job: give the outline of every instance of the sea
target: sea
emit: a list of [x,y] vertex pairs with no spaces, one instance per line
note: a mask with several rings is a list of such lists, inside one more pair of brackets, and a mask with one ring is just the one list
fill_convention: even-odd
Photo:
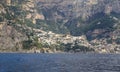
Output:
[[0,72],[120,72],[120,55],[118,54],[105,54],[89,53],[61,53],[49,54],[35,53],[37,54],[33,53],[0,53]]

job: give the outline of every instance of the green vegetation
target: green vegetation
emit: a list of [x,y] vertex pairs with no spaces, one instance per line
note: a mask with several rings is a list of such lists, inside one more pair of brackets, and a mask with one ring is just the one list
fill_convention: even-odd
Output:
[[0,22],[4,21],[3,20],[3,18],[0,14]]
[[107,39],[107,43],[110,44],[112,44],[113,40],[111,39]]
[[115,39],[115,42],[118,44],[120,44],[120,38],[116,38],[118,39]]
[[27,40],[22,42],[23,48],[24,49],[30,49],[32,45],[32,40]]
[[38,48],[42,48],[43,47],[42,42],[41,44],[38,40],[38,37],[34,37],[36,38],[33,38],[33,46],[37,47]]
[[56,33],[63,33],[64,34],[69,32],[63,24],[62,21],[55,22],[53,21],[45,20],[41,20],[40,19],[36,20],[37,22],[35,28],[41,29],[47,31],[52,31]]
[[35,28],[40,29],[42,27],[44,31],[46,29],[47,25],[46,26],[46,21],[44,20],[37,19],[36,22]]
[[74,45],[76,46],[73,46],[73,50],[76,52],[80,52],[78,51],[85,52],[94,51],[94,49],[83,46],[78,45]]
[[23,48],[24,49],[28,49],[28,50],[35,47],[39,49],[39,48],[43,48],[43,44],[39,42],[37,37],[32,38],[34,39],[29,39],[22,42]]
[[25,19],[25,24],[29,27],[35,28],[35,26],[32,21],[33,20],[27,19]]
[[[117,22],[111,18],[110,18],[110,16],[107,15],[102,15],[102,17],[99,16],[95,16],[95,18],[92,19],[90,21],[88,21],[88,24],[84,26],[84,25],[80,27],[80,30],[85,34],[86,32],[95,30],[95,29],[109,29],[109,30],[114,30],[113,26]],[[96,17],[97,17],[97,18]],[[99,17],[99,18],[98,18]]]
[[94,49],[81,45],[75,44],[74,45],[71,43],[67,43],[69,44],[61,44],[60,46],[63,51],[68,52],[72,51],[73,52],[87,52],[94,51]]
[[[88,19],[90,20],[85,21],[80,17],[77,18],[72,20],[68,21],[65,26],[66,26],[72,35],[78,36],[84,34],[85,34],[89,31],[92,31],[96,29],[104,29],[105,30],[106,29],[110,31],[112,31],[116,28],[113,27],[115,23],[117,23],[117,21],[116,21],[112,18],[110,17],[118,17],[117,14],[113,13],[110,14],[112,15],[106,15],[103,13],[99,13],[97,14],[96,14],[93,16]],[[79,27],[78,25],[79,23]]]

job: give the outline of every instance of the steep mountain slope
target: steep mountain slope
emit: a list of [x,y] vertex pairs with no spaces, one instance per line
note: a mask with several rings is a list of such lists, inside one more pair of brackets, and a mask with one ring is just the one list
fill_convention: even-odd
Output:
[[37,5],[35,5],[39,8],[37,10],[41,12],[42,15],[43,13],[44,19],[45,20],[37,20],[37,22],[36,24],[39,29],[42,29],[48,31],[50,30],[56,33],[62,33],[69,34],[74,36],[78,36],[85,35],[91,46],[93,48],[97,51],[110,52],[120,52],[120,15],[120,0],[37,0]]
[[[25,49],[30,50],[34,49],[34,50],[38,49],[43,50],[43,46],[47,49],[51,49],[53,50],[58,48],[58,50],[70,50],[72,49],[77,51],[78,50],[84,50],[84,51],[88,50],[89,51],[92,47],[92,51],[103,51],[101,50],[108,52],[120,52],[120,0],[1,0],[0,3],[0,50],[3,51],[18,51],[27,50]],[[54,45],[48,43],[42,44],[41,40],[50,42],[54,43],[54,42],[59,44],[56,45],[52,44]],[[68,44],[66,44],[60,43],[63,41],[68,43]],[[69,43],[69,41],[74,42],[69,44]],[[65,35],[58,35],[60,34],[67,34]],[[84,46],[78,46],[82,44]],[[53,31],[51,32],[48,31]],[[44,39],[49,39],[47,40]]]
[[32,32],[31,28],[29,28],[27,27],[25,21],[24,23],[25,17],[24,19],[25,13],[25,12],[23,8],[22,7],[25,2],[26,4],[25,0],[20,1],[16,0],[17,1],[7,0],[1,0],[0,3],[0,51],[2,52],[6,52],[21,51],[23,47],[22,43],[24,43],[22,42],[28,40],[30,35],[28,34]]
[[[101,29],[102,27],[100,26],[105,26],[105,29],[108,25],[108,28],[112,26],[116,22],[108,17],[113,16],[114,18],[114,14],[119,15],[120,15],[120,1],[118,0],[69,0],[48,0],[38,0],[37,6],[39,11],[41,11],[45,18],[44,24],[48,24],[44,27],[42,27],[44,25],[38,22],[40,21],[38,21],[37,25],[38,23],[42,28],[43,30],[52,30],[53,32],[62,33],[70,33],[72,35],[79,35],[89,33],[87,32],[91,30],[91,26],[94,31],[97,23],[97,22],[102,21],[101,24],[98,23],[99,24],[97,29],[99,28]],[[105,21],[107,16],[107,24]],[[110,22],[112,21],[113,23]],[[109,24],[110,23],[112,24]]]

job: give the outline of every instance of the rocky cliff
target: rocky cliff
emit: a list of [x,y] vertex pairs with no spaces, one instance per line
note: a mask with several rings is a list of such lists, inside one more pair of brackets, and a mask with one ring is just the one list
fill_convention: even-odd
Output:
[[43,13],[44,19],[44,24],[42,21],[42,23],[38,20],[36,25],[39,25],[38,29],[39,28],[48,31],[50,30],[57,33],[61,33],[70,34],[75,36],[86,35],[87,39],[92,46],[94,48],[98,50],[96,51],[104,50],[102,51],[110,52],[119,51],[120,47],[119,45],[120,41],[120,31],[119,33],[120,27],[120,0],[37,0],[37,5],[35,5],[39,8],[37,10],[41,12],[42,15]]
[[22,13],[24,13],[24,9],[21,7],[25,4],[22,3],[25,1],[21,1],[15,0],[17,1],[7,0],[1,0],[0,3],[0,52],[9,52],[22,51],[23,47],[23,41],[28,40],[28,34],[31,30],[31,29],[27,27],[24,21],[25,18],[24,17]]
[[[48,30],[46,29],[48,29],[58,33],[69,33],[73,35],[81,35],[85,30],[85,33],[89,31],[89,28],[88,30],[86,29],[87,30],[81,29],[86,27],[84,26],[92,26],[89,24],[96,22],[94,21],[99,21],[101,19],[114,14],[118,14],[119,16],[120,10],[120,1],[118,0],[36,0],[38,1],[37,4],[38,10],[41,11],[44,17],[48,27],[50,26],[51,28],[52,29],[47,28],[45,27],[41,29]],[[51,26],[53,25],[56,28],[53,28]]]
[[[47,31],[44,33],[51,31],[55,33],[63,34],[67,34],[75,36],[80,36],[84,35],[86,38],[85,40],[91,48],[98,52],[104,50],[102,51],[111,52],[119,52],[120,50],[120,4],[120,0],[14,0],[1,0],[0,3],[0,50],[3,51],[21,51],[24,49],[29,49],[27,50],[34,49],[44,47],[48,47],[47,45],[43,46],[38,39],[37,34],[39,35],[40,34],[34,31],[35,30],[42,30]],[[57,34],[53,35],[48,33],[46,37],[48,36],[52,36],[49,38],[55,38],[53,37],[58,35]],[[56,45],[50,46],[50,48],[53,49],[52,47],[56,47]],[[79,48],[83,47],[85,48],[87,47],[82,46],[81,47],[77,47]],[[54,39],[58,40],[60,39],[56,38]],[[86,44],[83,41],[84,45]],[[67,44],[68,46],[69,48],[69,44]]]
[[[48,18],[50,18],[47,16],[51,15],[49,16],[54,16],[54,18],[58,16],[60,16],[66,18],[72,18],[83,17],[81,18],[86,19],[98,13],[102,12],[106,14],[111,14],[109,13],[114,12],[119,13],[120,11],[120,7],[119,9],[120,3],[120,1],[118,0],[55,0],[57,1],[51,0],[43,0],[45,1],[41,0],[38,0],[38,4],[37,4],[43,12],[43,13],[47,19]],[[46,15],[48,14],[44,14],[47,12],[47,11],[51,14]]]

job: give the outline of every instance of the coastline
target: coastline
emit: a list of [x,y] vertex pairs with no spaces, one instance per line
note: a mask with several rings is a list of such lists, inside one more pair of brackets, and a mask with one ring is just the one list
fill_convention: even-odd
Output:
[[3,53],[8,54],[120,54],[120,53],[116,52],[117,53],[107,53],[95,52],[49,52],[51,53],[47,52],[46,53],[38,52],[32,52],[20,51],[13,51],[15,52],[11,51],[8,51],[4,52],[0,52],[0,54],[5,54]]

